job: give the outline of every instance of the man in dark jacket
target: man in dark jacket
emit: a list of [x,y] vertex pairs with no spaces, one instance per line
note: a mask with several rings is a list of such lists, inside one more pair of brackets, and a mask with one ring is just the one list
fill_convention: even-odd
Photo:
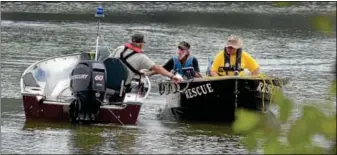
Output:
[[[182,76],[188,78],[192,78],[196,77],[201,78],[201,76],[198,61],[196,57],[191,55],[190,50],[190,44],[184,41],[183,41],[179,43],[178,48],[177,55],[169,59],[163,66],[167,71],[173,71],[174,74],[178,73]],[[151,75],[155,74],[152,72],[148,74]]]

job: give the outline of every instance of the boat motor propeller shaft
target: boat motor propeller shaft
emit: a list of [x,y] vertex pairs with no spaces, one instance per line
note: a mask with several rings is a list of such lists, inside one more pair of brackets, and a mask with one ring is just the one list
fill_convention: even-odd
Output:
[[80,122],[87,121],[91,121],[95,120],[94,116],[95,117],[99,111],[100,106],[103,101],[105,96],[106,86],[106,69],[103,63],[98,61],[90,60],[81,60],[75,67],[72,71],[71,74],[70,88],[75,98],[71,104],[70,109],[70,114],[72,121]]
[[[98,44],[100,36],[99,34],[100,24],[100,20],[98,20],[96,47],[95,60],[80,60],[79,62],[72,71],[71,74],[70,88],[75,98],[71,103],[69,111],[70,116],[72,123],[79,122],[90,122],[95,121],[95,118],[98,114],[101,105],[104,100],[106,89],[106,69],[103,63],[98,61]],[[95,17],[100,18],[104,18],[103,7],[99,6],[96,11]]]

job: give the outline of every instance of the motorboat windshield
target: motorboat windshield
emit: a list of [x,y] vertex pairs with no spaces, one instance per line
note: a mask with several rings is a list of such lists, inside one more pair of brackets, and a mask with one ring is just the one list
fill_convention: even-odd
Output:
[[[71,93],[69,89],[70,83],[70,76],[71,72],[80,60],[93,60],[95,57],[95,51],[94,50],[86,52],[77,53],[61,56],[49,58],[36,63],[32,65],[27,69],[23,75],[22,80],[22,84],[23,90],[28,89],[32,90],[32,89],[37,91],[40,90],[40,92],[35,92],[48,98],[54,98],[61,94],[62,92],[62,96],[71,96]],[[111,53],[110,49],[104,41],[102,37],[99,37],[98,48],[98,60],[101,61],[107,58]]]
[[102,61],[107,58],[108,58],[108,57],[111,53],[112,51],[106,42],[105,42],[103,37],[101,36],[99,36],[98,41],[97,55],[97,59],[98,61]]

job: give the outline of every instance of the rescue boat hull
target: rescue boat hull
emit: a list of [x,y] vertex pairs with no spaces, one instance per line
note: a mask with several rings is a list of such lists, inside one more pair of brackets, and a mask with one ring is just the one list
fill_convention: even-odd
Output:
[[183,82],[176,85],[169,82],[160,83],[160,94],[165,95],[166,97],[167,106],[175,117],[180,120],[202,121],[213,122],[225,122],[232,123],[235,119],[235,109],[240,108],[260,112],[265,112],[267,111],[271,101],[271,97],[275,87],[280,87],[282,84],[277,79],[265,80],[253,78],[225,77],[223,78],[214,78],[200,79],[189,82]]

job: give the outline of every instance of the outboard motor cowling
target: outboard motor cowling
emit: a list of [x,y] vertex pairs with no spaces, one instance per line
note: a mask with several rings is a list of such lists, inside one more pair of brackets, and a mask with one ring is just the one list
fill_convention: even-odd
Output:
[[70,106],[70,111],[69,111],[72,122],[85,122],[90,121],[90,122],[95,120],[95,116],[97,116],[99,109],[104,99],[106,88],[106,70],[104,64],[100,62],[91,60],[81,60],[75,67],[72,71],[71,74],[70,88],[75,98],[72,102]]

